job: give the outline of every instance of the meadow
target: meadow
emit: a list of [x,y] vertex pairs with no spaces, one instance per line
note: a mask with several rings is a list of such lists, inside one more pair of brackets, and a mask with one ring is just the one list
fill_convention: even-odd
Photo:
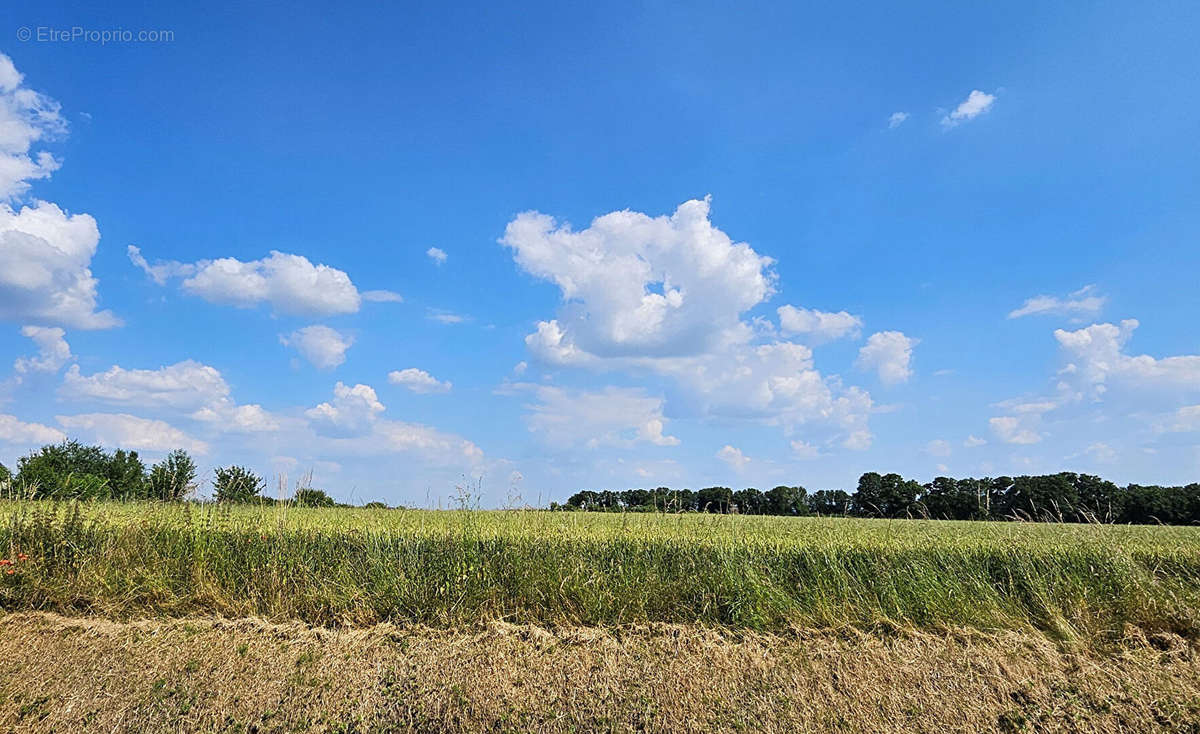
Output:
[[0,607],[10,612],[38,610],[117,619],[214,615],[358,627],[383,622],[453,628],[495,621],[553,627],[681,623],[770,632],[812,628],[1036,630],[1056,639],[1111,640],[1131,627],[1195,638],[1200,630],[1200,529],[1185,527],[768,517],[735,515],[462,510],[436,511],[176,503],[65,503],[0,501],[0,555],[8,561],[0,578]]

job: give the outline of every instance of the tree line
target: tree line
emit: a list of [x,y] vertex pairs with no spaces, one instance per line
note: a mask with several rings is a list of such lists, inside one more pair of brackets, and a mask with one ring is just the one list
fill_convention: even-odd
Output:
[[833,515],[879,518],[921,518],[963,520],[1011,520],[1186,525],[1200,522],[1200,483],[1176,486],[1130,484],[1123,487],[1094,475],[1065,472],[1047,475],[957,479],[943,476],[923,484],[894,473],[867,472],[860,477],[856,491],[822,490],[809,493],[803,486],[777,486],[764,492],[754,488],[737,490],[716,486],[698,490],[666,488],[575,492],[564,504],[552,503],[550,509],[619,512],[699,512],[786,516]]
[[[8,495],[30,499],[85,500],[132,500],[181,501],[194,496],[197,489],[197,467],[191,456],[181,448],[171,452],[161,461],[147,467],[136,452],[120,449],[110,452],[101,447],[68,440],[58,444],[48,445],[18,460],[16,474],[0,463],[0,487],[6,488]],[[240,465],[215,468],[213,481],[214,499],[219,502],[242,503],[271,503],[277,501],[262,494],[266,484],[261,476]],[[314,507],[333,507],[339,505],[325,491],[301,485],[288,501],[298,505]]]

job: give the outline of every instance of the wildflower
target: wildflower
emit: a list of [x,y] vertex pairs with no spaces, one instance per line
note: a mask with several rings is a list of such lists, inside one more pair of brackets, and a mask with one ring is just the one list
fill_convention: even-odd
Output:
[[8,559],[0,559],[0,566],[8,566],[12,564],[12,561]]
[[11,568],[7,568],[5,572],[8,575],[12,575],[15,573],[15,569]]
[[22,552],[17,554],[17,557],[18,561],[27,561],[29,557],[28,555]]

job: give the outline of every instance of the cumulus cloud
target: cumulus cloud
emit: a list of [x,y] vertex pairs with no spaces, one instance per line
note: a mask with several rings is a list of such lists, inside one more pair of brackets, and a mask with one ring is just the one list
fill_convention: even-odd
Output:
[[380,402],[374,389],[364,384],[357,384],[352,387],[338,381],[335,386],[333,400],[319,404],[305,413],[319,432],[342,436],[361,435],[370,429],[377,416],[385,410],[385,406]]
[[35,146],[65,134],[67,125],[58,102],[23,85],[24,78],[7,55],[0,54],[0,200],[8,200],[27,192],[31,181],[47,178],[60,167],[60,161],[46,150],[34,151]]
[[74,358],[65,337],[64,329],[56,327],[25,326],[21,330],[22,335],[32,340],[37,348],[38,356],[18,358],[13,365],[16,373],[39,372],[56,372]]
[[[510,223],[501,242],[512,250],[518,266],[533,275],[557,284],[564,300],[555,318],[540,321],[525,341],[531,353],[542,361],[557,365],[656,373],[672,379],[682,388],[673,399],[681,410],[734,420],[754,420],[787,427],[802,423],[827,423],[848,434],[858,431],[870,436],[865,424],[871,403],[869,395],[858,388],[843,386],[838,378],[822,376],[813,366],[810,348],[787,341],[756,343],[761,334],[741,316],[775,292],[772,260],[733,240],[709,221],[709,200],[686,201],[671,216],[652,217],[628,210],[600,216],[581,232],[536,211],[522,214]],[[817,316],[814,331],[828,334],[846,326],[839,313],[823,320]]]
[[784,305],[777,309],[781,332],[788,336],[802,334],[810,336],[814,342],[823,342],[835,340],[847,336],[857,336],[863,324],[862,319],[845,311],[835,313]]
[[84,434],[91,440],[108,447],[117,447],[142,451],[165,452],[180,448],[196,454],[208,454],[209,447],[207,443],[193,438],[182,431],[161,420],[148,419],[128,414],[100,413],[56,416],[56,421],[74,435]]
[[944,116],[941,122],[943,126],[952,127],[975,118],[990,109],[996,99],[995,95],[985,93],[979,90],[974,90],[969,93],[968,97],[953,110]]
[[53,203],[38,201],[17,211],[0,203],[0,319],[43,325],[54,324],[81,329],[102,329],[117,326],[121,322],[109,311],[97,311],[97,281],[90,270],[91,260],[96,251],[100,236],[95,220],[87,214],[68,215]]
[[989,425],[996,436],[1005,443],[1023,445],[1035,444],[1041,441],[1043,436],[1028,426],[1025,420],[1017,416],[1000,416],[989,419]]
[[29,446],[58,443],[66,439],[66,435],[57,429],[40,424],[23,422],[11,415],[0,414],[0,443],[18,446]]
[[970,434],[963,442],[963,447],[972,448],[987,444],[986,440]]
[[720,460],[726,463],[734,469],[740,471],[752,460],[739,449],[727,444],[720,449],[714,456]]
[[446,433],[425,425],[385,419],[381,417],[386,408],[379,400],[374,389],[364,384],[348,386],[339,381],[335,386],[333,400],[318,405],[305,413],[315,431],[324,438],[321,443],[322,449],[349,455],[371,456],[399,453],[412,454],[431,464],[455,467],[478,466],[483,459],[483,452],[474,443],[457,435]]
[[1176,395],[1192,394],[1200,390],[1200,355],[1185,355],[1157,358],[1147,355],[1127,355],[1124,349],[1140,323],[1135,319],[1125,319],[1118,326],[1110,323],[1095,324],[1075,331],[1055,329],[1054,336],[1070,361],[1062,372],[1065,378],[1082,383],[1084,389],[1094,398],[1098,398],[1114,387],[1140,391],[1158,391]]
[[1019,307],[1008,314],[1009,319],[1019,318],[1023,316],[1049,314],[1075,316],[1093,316],[1101,310],[1107,301],[1107,297],[1097,294],[1095,285],[1088,285],[1063,297],[1040,295],[1029,298]]
[[390,383],[403,386],[413,392],[421,394],[438,393],[444,393],[451,390],[453,384],[449,381],[439,381],[426,371],[416,368],[408,368],[398,371],[393,371],[388,374],[388,379]]
[[[231,257],[187,263],[166,260],[150,264],[136,247],[130,246],[128,253],[131,261],[157,283],[164,284],[171,278],[183,278],[181,285],[184,291],[216,304],[247,308],[266,303],[277,313],[314,316],[325,316],[358,312],[363,297],[345,272],[324,264],[314,264],[304,256],[273,251],[264,259],[243,261]],[[375,291],[374,300],[394,300],[396,294]]]
[[276,431],[280,426],[279,420],[257,404],[239,405],[232,399],[230,386],[216,368],[189,360],[155,369],[128,369],[114,365],[106,371],[84,376],[76,364],[69,369],[59,390],[60,397],[74,400],[99,402],[123,407],[173,411],[208,424],[219,431],[241,433]]
[[283,345],[293,347],[312,364],[319,369],[331,369],[344,363],[346,352],[354,342],[353,338],[327,326],[313,325],[295,331],[288,335],[281,335],[280,340]]
[[913,349],[920,341],[906,336],[900,331],[885,331],[872,334],[865,345],[860,349],[856,365],[862,370],[876,370],[881,381],[885,384],[895,384],[907,381],[912,375],[911,365]]
[[888,128],[892,129],[896,128],[905,122],[910,117],[909,113],[900,111],[891,114],[888,119]]
[[926,443],[925,452],[929,455],[942,458],[949,457],[952,453],[952,448],[949,442],[943,439],[936,439]]
[[194,410],[229,398],[230,388],[218,370],[210,366],[188,360],[156,369],[128,369],[114,365],[106,371],[84,376],[77,365],[73,365],[66,374],[58,394],[65,398],[79,400],[93,400],[121,406],[154,408],[163,407],[184,410]]
[[448,258],[447,253],[441,249],[436,247],[430,247],[426,252],[426,254],[435,264],[440,265],[444,264]]
[[609,387],[596,391],[574,391],[552,386],[526,386],[534,392],[537,402],[527,406],[530,411],[526,418],[529,429],[551,445],[563,446],[580,445],[592,448],[603,446],[627,447],[642,443],[663,446],[679,446],[679,439],[664,433],[667,421],[663,414],[664,401],[660,398],[647,395],[640,389]]
[[556,344],[545,344],[545,339],[527,340],[531,347],[548,346],[538,356],[553,361],[570,348],[594,357],[648,356],[684,356],[704,353],[726,338],[728,331],[741,329],[740,314],[772,295],[775,276],[770,269],[772,260],[755,252],[746,243],[736,243],[709,221],[709,199],[684,202],[673,215],[654,217],[628,210],[602,215],[580,232],[542,213],[525,212],[509,223],[501,242],[512,250],[518,266],[534,276],[557,284],[565,301],[554,321],[540,323],[537,334],[557,333]]

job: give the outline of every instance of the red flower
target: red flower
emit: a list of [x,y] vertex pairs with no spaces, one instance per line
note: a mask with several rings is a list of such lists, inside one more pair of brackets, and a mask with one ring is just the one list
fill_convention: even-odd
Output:
[[0,559],[0,566],[7,566],[12,565],[12,561],[8,559]]
[[29,557],[28,556],[27,554],[23,553],[18,553],[17,557],[19,561],[27,561]]
[[11,575],[15,573],[15,569],[11,568],[7,568],[5,572],[7,575]]

